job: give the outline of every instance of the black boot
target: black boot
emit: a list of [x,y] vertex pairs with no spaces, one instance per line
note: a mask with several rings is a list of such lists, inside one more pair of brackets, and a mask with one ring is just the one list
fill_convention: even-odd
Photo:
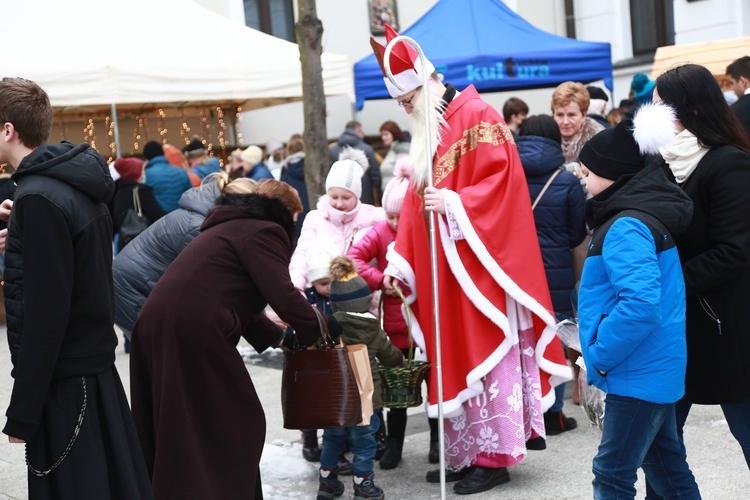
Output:
[[565,416],[562,411],[556,412],[549,412],[544,413],[544,419],[546,434],[549,436],[557,435],[577,428],[577,423],[574,418]]
[[430,444],[428,458],[429,463],[440,463],[439,438],[439,428],[437,419],[429,418],[428,420],[430,428]]
[[377,443],[377,448],[374,460],[380,460],[384,453],[386,448],[386,424],[383,418],[383,414],[382,409],[377,412],[380,419],[380,425],[375,435]]
[[306,429],[301,431],[302,437],[302,454],[304,459],[310,462],[320,462],[321,450],[318,443],[317,433],[317,429]]
[[386,449],[380,461],[380,467],[383,469],[392,469],[397,467],[402,458],[402,452],[407,418],[406,409],[394,408],[388,410],[387,421],[388,436],[386,442]]
[[396,468],[402,459],[402,454],[403,442],[389,437],[386,442],[386,448],[384,453],[380,460],[380,468],[387,470]]

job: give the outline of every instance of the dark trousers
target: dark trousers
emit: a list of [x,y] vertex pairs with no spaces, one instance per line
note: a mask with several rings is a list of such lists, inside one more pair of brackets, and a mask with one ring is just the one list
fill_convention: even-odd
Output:
[[[745,403],[725,404],[720,405],[727,421],[730,431],[741,446],[746,462],[750,469],[750,402],[743,402]],[[679,401],[675,404],[675,413],[677,430],[680,441],[684,444],[683,433],[686,420],[693,404],[683,399]],[[658,494],[647,480],[646,482],[647,490],[646,500],[660,500],[664,498]]]
[[598,453],[593,461],[594,485],[594,500],[635,498],[636,492],[637,469],[641,467],[656,491],[666,498],[677,498],[685,500],[701,499],[698,487],[687,463],[685,449],[678,436],[675,415],[675,405],[650,403],[639,399],[607,394],[603,431]]

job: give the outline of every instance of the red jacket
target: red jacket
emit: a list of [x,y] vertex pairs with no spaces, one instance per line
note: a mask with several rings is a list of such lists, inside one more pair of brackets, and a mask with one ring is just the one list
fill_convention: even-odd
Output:
[[[383,289],[384,271],[388,264],[386,257],[388,247],[396,238],[396,233],[390,227],[386,221],[380,221],[372,227],[359,242],[350,248],[348,254],[356,263],[359,275],[365,280],[373,292]],[[401,310],[401,300],[397,297],[385,296],[383,308],[383,328],[390,338],[391,342],[400,349],[405,349],[409,347],[408,331],[406,323]],[[374,259],[377,263],[377,268],[369,265]]]

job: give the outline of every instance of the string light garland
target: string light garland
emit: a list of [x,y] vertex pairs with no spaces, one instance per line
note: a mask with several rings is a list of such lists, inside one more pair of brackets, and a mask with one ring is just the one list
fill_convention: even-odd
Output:
[[227,143],[225,139],[225,134],[227,130],[227,126],[224,120],[224,113],[223,109],[219,106],[216,108],[219,126],[218,139],[221,150],[221,155],[219,159],[222,167],[224,166],[224,162],[223,158],[227,157]]
[[190,140],[188,135],[190,131],[190,128],[187,123],[185,117],[185,113],[184,108],[180,108],[180,118],[181,124],[180,131],[180,135],[185,145],[189,144]]
[[161,139],[161,144],[167,144],[167,136],[168,130],[165,123],[166,118],[166,114],[163,108],[159,108],[158,111],[157,125],[157,129]]
[[[235,129],[236,131],[239,126],[239,125],[242,121],[243,118],[241,114],[242,112],[242,107],[237,105],[235,117],[236,118],[235,123]],[[240,146],[244,144],[242,132],[236,132],[237,139]]]
[[110,116],[106,116],[105,121],[105,127],[108,131],[109,148],[110,152],[109,158],[107,159],[107,163],[111,163],[115,159],[116,155],[116,147],[114,139],[114,123]]
[[134,116],[135,121],[135,125],[133,135],[134,140],[133,149],[134,152],[140,149],[139,145],[140,145],[139,141],[141,141],[141,137],[140,130],[142,126],[142,120],[139,115]]
[[96,144],[95,127],[93,119],[88,119],[87,125],[84,129],[84,141],[89,143],[92,148],[96,149]]

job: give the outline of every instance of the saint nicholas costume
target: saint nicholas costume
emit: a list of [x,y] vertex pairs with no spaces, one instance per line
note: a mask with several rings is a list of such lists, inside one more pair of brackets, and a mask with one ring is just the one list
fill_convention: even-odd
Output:
[[[481,99],[472,85],[460,93],[447,84],[439,144],[433,157],[433,185],[444,193],[446,215],[438,215],[437,255],[442,353],[446,461],[454,470],[469,467],[501,468],[519,463],[526,452],[526,441],[544,434],[543,412],[555,402],[553,387],[572,378],[559,342],[555,340],[555,322],[523,169],[510,131],[498,113]],[[385,272],[403,281],[411,291],[407,298],[413,315],[414,338],[436,367],[428,218],[421,195],[425,187],[418,182],[410,187],[404,199],[395,246],[388,252],[389,267]],[[422,86],[421,67],[414,49],[402,42],[391,51],[391,68],[402,89],[385,80],[392,97],[402,96]],[[436,369],[430,373],[428,415],[438,417]],[[384,47],[373,40],[372,44],[382,68]],[[415,149],[423,145],[412,142],[412,158],[417,169]],[[388,26],[386,35],[389,42],[398,35]],[[427,72],[435,70],[429,62]],[[417,93],[412,101],[424,97]]]

